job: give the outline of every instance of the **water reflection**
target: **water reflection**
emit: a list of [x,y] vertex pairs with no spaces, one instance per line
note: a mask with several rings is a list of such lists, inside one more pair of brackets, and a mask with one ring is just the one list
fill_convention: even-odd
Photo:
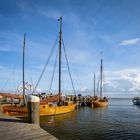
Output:
[[40,117],[41,126],[46,126],[47,125],[52,126],[56,126],[62,124],[63,124],[67,121],[71,121],[74,120],[72,121],[76,120],[76,111],[75,111],[68,113],[64,114],[49,116],[44,116]]
[[113,99],[112,101],[111,99],[109,106],[105,108],[99,108],[81,107],[76,109],[76,111],[66,114],[57,115],[53,116],[45,116],[40,118],[41,122],[41,127],[42,127],[52,134],[57,137],[61,140],[92,140],[103,140],[110,139],[108,140],[129,139],[134,139],[139,140],[140,136],[140,131],[139,133],[140,127],[139,123],[140,121],[140,107],[138,106],[133,106],[132,101],[131,99]]

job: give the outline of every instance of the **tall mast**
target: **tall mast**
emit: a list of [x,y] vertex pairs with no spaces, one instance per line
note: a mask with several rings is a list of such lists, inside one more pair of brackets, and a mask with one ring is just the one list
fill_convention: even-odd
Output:
[[59,96],[59,101],[60,103],[61,89],[61,52],[62,38],[62,16],[57,20],[60,22],[60,26],[59,37],[59,92],[58,90]]
[[25,105],[25,85],[24,72],[24,68],[25,54],[25,46],[26,34],[24,34],[23,45],[23,62],[22,69],[23,67],[22,73],[23,71],[23,105]]
[[94,98],[95,96],[95,72],[94,74]]
[[103,82],[102,84],[103,72],[103,63],[102,54],[102,50],[101,53],[101,60],[100,73],[100,79],[101,77],[100,82],[100,98],[102,98],[102,90]]

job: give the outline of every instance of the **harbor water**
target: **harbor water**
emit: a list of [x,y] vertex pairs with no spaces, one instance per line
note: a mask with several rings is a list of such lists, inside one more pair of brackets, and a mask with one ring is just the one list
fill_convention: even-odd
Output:
[[61,140],[130,140],[139,140],[140,138],[140,107],[136,106],[133,105],[131,99],[110,99],[109,102],[109,106],[105,108],[100,108],[80,107],[78,108],[73,112],[67,114],[52,116],[45,116],[40,118],[41,122],[41,127],[49,132]]

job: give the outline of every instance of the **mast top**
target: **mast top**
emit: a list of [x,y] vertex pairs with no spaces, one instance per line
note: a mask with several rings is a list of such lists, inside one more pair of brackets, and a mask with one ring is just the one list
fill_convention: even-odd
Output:
[[24,33],[23,43],[23,47],[25,47],[25,43],[26,37],[26,33]]
[[101,58],[102,60],[103,52],[103,51],[100,51]]
[[58,20],[60,23],[60,32],[59,32],[61,35],[59,36],[62,36],[62,19],[62,15]]
[[58,21],[62,21],[62,16],[60,16],[60,19],[59,17]]

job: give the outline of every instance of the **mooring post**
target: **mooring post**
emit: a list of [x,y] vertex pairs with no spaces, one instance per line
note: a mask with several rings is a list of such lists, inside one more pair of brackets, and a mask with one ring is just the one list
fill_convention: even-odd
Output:
[[40,111],[39,107],[40,105],[40,101],[39,97],[31,95],[29,95],[28,98],[28,117],[29,123],[34,123],[32,124],[40,125]]

